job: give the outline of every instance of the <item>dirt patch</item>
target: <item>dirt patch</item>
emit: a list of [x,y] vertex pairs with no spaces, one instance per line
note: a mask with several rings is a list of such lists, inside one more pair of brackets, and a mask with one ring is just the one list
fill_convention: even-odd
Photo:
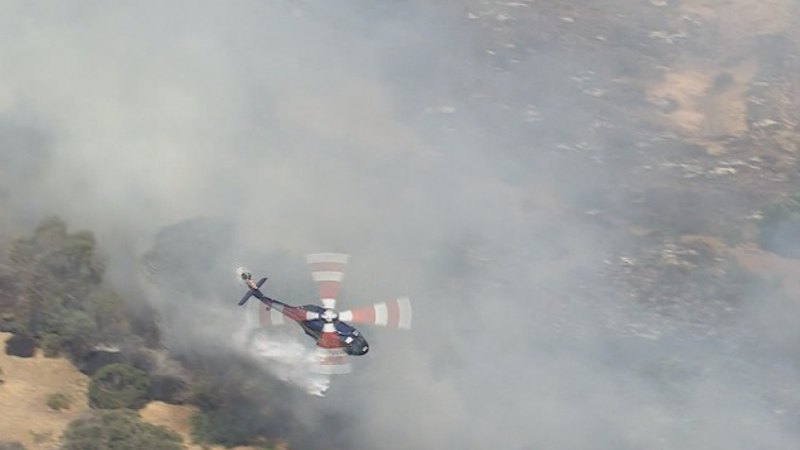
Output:
[[747,107],[747,96],[749,87],[757,71],[756,60],[750,59],[716,75],[711,87],[706,91],[702,102],[706,105],[704,112],[706,118],[704,133],[709,136],[741,136],[748,132]]
[[[57,358],[44,358],[39,351],[33,358],[23,358],[0,354],[0,366],[3,370],[5,382],[0,387],[0,435],[4,440],[19,441],[30,450],[53,448],[66,426],[82,412],[88,409],[86,394],[89,378],[81,373],[67,359]],[[61,392],[71,399],[70,408],[55,412],[46,405],[47,395]],[[0,341],[4,342],[12,336],[10,333],[0,333]]]
[[669,125],[706,147],[711,154],[721,153],[721,149],[704,140],[724,136],[741,136],[748,132],[747,107],[747,91],[757,69],[757,64],[752,60],[746,60],[727,70],[702,70],[698,68],[676,69],[666,74],[662,81],[652,86],[648,91],[648,100],[655,104],[674,105],[663,113]]
[[[28,450],[49,450],[55,448],[64,429],[83,412],[89,409],[86,394],[90,379],[75,368],[68,360],[61,358],[46,358],[38,351],[34,357],[24,358],[0,354],[0,367],[3,371],[4,383],[0,384],[0,434],[3,440],[21,442]],[[181,435],[189,450],[204,450],[209,448],[190,444],[190,418],[197,411],[195,407],[172,405],[161,402],[151,402],[139,412],[143,419],[151,423],[168,427]],[[50,409],[46,403],[48,394],[61,393],[70,397],[70,408],[56,412]],[[0,333],[0,342],[4,342],[13,335],[9,333]],[[235,447],[234,450],[256,450],[252,447]],[[209,447],[213,450],[223,450],[223,447]]]
[[702,71],[690,69],[691,70],[676,70],[665,74],[663,81],[651,87],[648,91],[648,99],[655,104],[666,103],[674,105],[674,109],[667,112],[670,122],[681,131],[692,134],[699,133],[704,125],[705,117],[700,108],[700,101],[708,88],[711,84],[712,78],[708,73]]

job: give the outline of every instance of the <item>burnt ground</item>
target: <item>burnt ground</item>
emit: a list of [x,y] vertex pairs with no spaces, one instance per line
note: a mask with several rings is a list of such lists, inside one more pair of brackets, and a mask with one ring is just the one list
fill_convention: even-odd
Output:
[[[429,104],[426,120],[496,150],[494,162],[502,167],[521,194],[523,209],[569,216],[617,237],[615,254],[608,255],[607,274],[635,300],[677,315],[676,304],[696,305],[728,313],[750,295],[749,285],[770,274],[747,269],[741,264],[743,251],[755,259],[764,209],[796,193],[799,186],[797,156],[800,146],[800,51],[796,28],[797,7],[788,1],[754,2],[747,0],[692,2],[657,0],[637,2],[610,0],[561,3],[473,1],[454,9],[479,63],[465,72],[438,61],[441,76],[447,76],[451,92],[437,92],[439,104]],[[546,192],[527,174],[540,171],[544,163],[558,175],[553,192]],[[461,124],[479,122],[496,131],[488,134]],[[573,189],[568,180],[582,179],[580,189]]]

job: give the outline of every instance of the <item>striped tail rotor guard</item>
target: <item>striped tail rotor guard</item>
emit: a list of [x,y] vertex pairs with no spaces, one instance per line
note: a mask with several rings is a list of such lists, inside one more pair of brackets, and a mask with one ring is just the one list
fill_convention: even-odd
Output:
[[377,303],[371,306],[344,311],[339,313],[339,319],[345,322],[382,326],[390,328],[410,329],[412,320],[412,310],[410,301],[406,296],[393,300]]

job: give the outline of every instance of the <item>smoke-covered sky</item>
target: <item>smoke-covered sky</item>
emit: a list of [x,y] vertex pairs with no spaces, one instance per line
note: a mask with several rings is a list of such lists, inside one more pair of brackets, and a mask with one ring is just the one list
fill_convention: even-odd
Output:
[[[357,306],[400,295],[411,296],[415,310],[414,331],[365,330],[372,347],[347,378],[335,380],[319,408],[356,418],[342,425],[337,440],[362,449],[785,449],[798,447],[797,419],[784,406],[800,376],[785,346],[742,344],[751,317],[767,330],[776,311],[759,309],[724,325],[674,322],[633,301],[606,274],[618,248],[630,244],[622,230],[598,226],[591,212],[601,206],[636,208],[622,187],[633,156],[597,137],[613,123],[617,138],[642,131],[621,102],[597,103],[597,96],[622,69],[617,55],[681,59],[656,46],[651,56],[626,25],[658,22],[660,2],[630,2],[629,12],[605,2],[592,12],[623,28],[591,30],[598,36],[591,53],[573,42],[582,12],[546,2],[354,2],[288,1],[44,2],[0,0],[0,139],[8,151],[0,152],[0,205],[9,212],[3,225],[14,229],[56,212],[74,227],[94,230],[111,262],[110,275],[122,285],[160,229],[200,217],[210,221],[195,248],[191,236],[177,248],[199,283],[221,280],[213,295],[230,295],[230,301],[200,297],[189,306],[197,317],[211,318],[229,303],[232,315],[241,289],[232,283],[234,267],[241,262],[270,275],[271,293],[293,304],[311,301],[287,295],[314,292],[301,258],[310,251],[341,251],[353,255],[342,296],[344,305]],[[229,339],[225,321],[204,326],[204,338]]]

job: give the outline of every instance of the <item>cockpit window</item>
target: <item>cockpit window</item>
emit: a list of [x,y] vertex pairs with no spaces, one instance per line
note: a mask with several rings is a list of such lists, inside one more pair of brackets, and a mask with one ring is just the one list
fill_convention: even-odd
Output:
[[353,327],[346,324],[340,321],[336,322],[335,323],[336,331],[343,335],[354,336],[358,336],[358,333]]

